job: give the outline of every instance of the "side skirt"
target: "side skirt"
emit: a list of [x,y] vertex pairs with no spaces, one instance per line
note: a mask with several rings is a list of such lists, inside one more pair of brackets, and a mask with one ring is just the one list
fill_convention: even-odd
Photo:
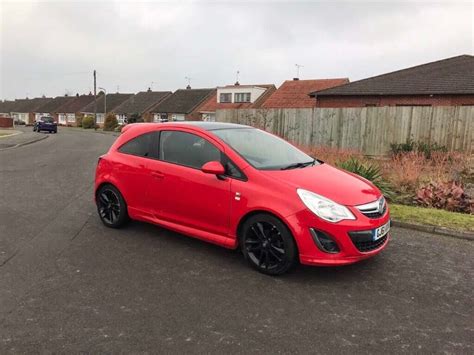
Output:
[[129,214],[132,219],[141,221],[157,225],[176,232],[183,234],[187,236],[205,241],[214,244],[230,249],[237,249],[237,239],[231,237],[204,231],[191,227],[185,226],[157,218],[151,215],[143,213],[143,212],[134,208],[129,208]]

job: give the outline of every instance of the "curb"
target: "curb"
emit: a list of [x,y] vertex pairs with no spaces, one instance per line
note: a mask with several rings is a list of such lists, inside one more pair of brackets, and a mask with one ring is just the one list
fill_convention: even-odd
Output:
[[30,140],[26,142],[16,144],[9,147],[4,148],[0,148],[0,151],[5,150],[11,149],[27,145],[43,140],[49,137],[48,135],[44,135],[44,136]]
[[468,232],[462,232],[442,227],[437,226],[423,225],[392,220],[392,226],[399,227],[407,229],[411,229],[419,231],[431,233],[465,240],[474,241],[474,233]]

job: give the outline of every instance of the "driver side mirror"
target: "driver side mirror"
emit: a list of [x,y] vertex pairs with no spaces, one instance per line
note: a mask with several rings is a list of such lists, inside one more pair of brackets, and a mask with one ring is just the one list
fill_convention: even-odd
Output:
[[225,170],[223,166],[220,162],[216,161],[211,161],[204,164],[201,169],[204,173],[217,175],[218,176],[223,175],[225,174]]

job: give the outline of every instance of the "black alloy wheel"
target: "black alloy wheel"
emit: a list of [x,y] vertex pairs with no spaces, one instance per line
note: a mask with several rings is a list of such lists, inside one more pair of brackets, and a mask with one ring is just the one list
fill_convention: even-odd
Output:
[[297,258],[297,249],[293,238],[289,230],[280,220],[273,216],[265,214],[260,214],[252,217],[244,223],[242,230],[240,243],[244,256],[252,267],[263,273],[271,275],[277,275],[282,274],[290,269],[294,264]]
[[128,219],[127,207],[125,202],[122,196],[118,190],[114,186],[110,185],[105,185],[98,190],[96,197],[96,202],[99,215],[103,223],[108,227],[114,228],[118,228],[122,226]]

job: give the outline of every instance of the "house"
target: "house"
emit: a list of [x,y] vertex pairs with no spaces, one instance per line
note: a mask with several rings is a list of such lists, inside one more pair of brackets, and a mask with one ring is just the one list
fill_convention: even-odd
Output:
[[211,88],[199,89],[193,89],[189,86],[185,89],[180,89],[175,92],[164,100],[150,109],[150,111],[153,115],[153,120],[157,122],[169,120],[170,121],[200,120],[199,108],[208,98],[214,94],[216,90]]
[[150,88],[146,91],[140,92],[132,96],[114,109],[114,113],[116,114],[118,122],[122,124],[133,115],[138,115],[146,121],[153,121],[153,115],[151,114],[150,109],[160,103],[173,93],[169,91],[152,91]]
[[69,102],[73,101],[76,98],[73,96],[58,96],[54,98],[49,100],[44,104],[37,107],[33,110],[34,120],[38,120],[42,116],[49,115],[53,117],[56,122],[58,122],[58,109],[62,106]]
[[0,101],[0,116],[7,117],[11,117],[11,113],[16,103],[16,101],[4,100],[5,101]]
[[51,98],[42,97],[40,98],[26,99],[16,100],[16,104],[12,108],[10,113],[12,118],[16,121],[20,121],[26,124],[33,124],[35,119],[34,110],[50,101]]
[[320,91],[311,92],[310,96],[314,98],[318,107],[356,107],[379,106],[441,106],[474,105],[474,55],[463,55],[416,66],[369,78],[352,82],[345,85]]
[[216,93],[211,97],[199,108],[200,118],[205,121],[215,121],[215,114],[217,109],[227,109],[250,108],[260,108],[271,95],[277,90],[274,84],[252,85],[241,85],[237,82],[233,85],[229,85],[221,87],[218,87]]
[[[101,94],[97,96],[97,125],[103,125],[105,119],[106,113],[114,112],[117,107],[130,98],[134,94],[126,93],[115,93],[111,94]],[[94,100],[89,104],[80,110],[83,115],[94,116]]]
[[348,78],[302,80],[296,79],[286,81],[263,103],[262,108],[272,109],[285,108],[312,108],[316,106],[315,100],[308,95],[312,92],[322,90],[350,83]]
[[76,125],[77,118],[81,115],[81,110],[86,106],[94,101],[94,96],[90,93],[87,95],[82,95],[76,94],[75,98],[71,101],[66,102],[65,104],[61,106],[57,109],[58,121],[59,125]]

